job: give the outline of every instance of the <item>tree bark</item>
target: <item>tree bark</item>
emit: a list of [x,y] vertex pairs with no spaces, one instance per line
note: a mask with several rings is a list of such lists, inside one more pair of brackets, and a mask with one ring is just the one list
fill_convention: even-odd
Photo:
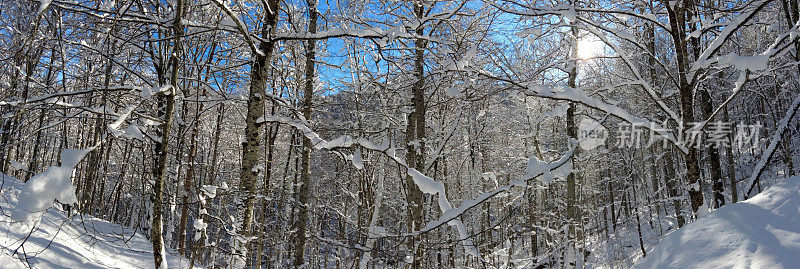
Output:
[[[731,202],[734,203],[738,202],[738,190],[733,157],[733,153],[732,149],[734,144],[732,131],[726,135],[727,137],[729,146],[726,148],[727,162],[727,172],[731,190]],[[726,106],[723,110],[723,114],[725,122],[730,122],[728,114],[728,109]]]
[[173,26],[174,38],[173,52],[171,57],[172,69],[169,92],[161,92],[159,98],[162,98],[164,105],[164,109],[159,111],[160,117],[163,121],[159,133],[161,140],[154,145],[156,150],[155,182],[153,188],[153,213],[151,227],[151,240],[153,247],[153,251],[155,268],[168,268],[164,259],[166,256],[162,232],[163,225],[162,214],[163,192],[168,154],[169,141],[175,102],[175,98],[179,69],[179,61],[181,52],[180,38],[183,34],[183,27],[181,23],[183,10],[183,0],[177,0],[176,9],[176,15]]
[[667,177],[665,181],[667,185],[667,189],[669,193],[669,200],[671,200],[674,209],[677,222],[679,229],[685,225],[685,219],[682,213],[681,201],[680,201],[678,185],[679,180],[676,176],[675,170],[676,168],[674,162],[672,153],[672,149],[668,149],[664,158],[665,162],[664,169]]
[[[261,33],[261,40],[259,44],[259,51],[251,52],[256,55],[251,69],[250,84],[245,121],[245,141],[242,147],[242,163],[240,173],[240,190],[244,200],[242,212],[242,225],[240,235],[246,238],[250,236],[257,191],[257,183],[259,171],[258,167],[261,157],[261,149],[262,123],[258,120],[264,116],[264,100],[266,91],[269,66],[275,43],[271,38],[275,31],[278,15],[278,0],[266,0],[265,15]],[[247,251],[246,246],[240,246],[233,251],[237,255],[243,255],[247,257]]]
[[[305,263],[304,257],[306,238],[309,206],[308,204],[310,195],[309,190],[311,184],[310,173],[310,157],[313,146],[311,140],[304,136],[301,157],[301,170],[299,191],[298,195],[299,205],[299,209],[298,220],[294,223],[296,224],[295,233],[294,266],[299,267]],[[312,110],[314,89],[315,67],[315,55],[316,39],[307,40],[306,57],[304,95],[302,111],[304,117],[310,121]],[[315,34],[317,31],[317,13],[316,0],[307,0],[309,15],[309,21],[308,30],[309,34]]]
[[[725,205],[725,199],[723,193],[723,184],[721,172],[721,162],[719,154],[719,149],[715,143],[708,143],[709,149],[708,148],[710,171],[710,176],[712,184],[713,195],[714,199],[713,204],[714,209]],[[709,91],[705,90],[700,92],[701,96],[703,115],[704,118],[708,119],[713,112],[713,104]]]
[[[425,155],[426,123],[425,118],[426,110],[424,76],[424,52],[427,42],[421,38],[415,39],[414,69],[416,80],[412,86],[412,100],[413,110],[408,116],[406,134],[406,162],[409,167],[417,170],[422,173],[425,173]],[[410,232],[422,227],[423,199],[424,197],[422,192],[415,184],[413,179],[410,175],[406,177],[406,197],[409,207]],[[420,261],[419,257],[421,253],[415,245],[415,238],[409,238],[409,249],[413,251],[414,260],[411,266],[413,268],[417,268],[421,267]],[[424,16],[424,6],[419,2],[415,2],[413,8],[416,19],[421,20]],[[424,35],[424,29],[421,24],[416,30],[416,34],[420,36]]]
[[[575,221],[578,217],[578,214],[576,206],[577,201],[575,177],[576,177],[575,173],[570,171],[566,178],[567,196],[566,202],[567,206],[566,211],[569,224],[569,236],[574,239],[575,227]],[[573,37],[570,52],[571,61],[569,61],[568,74],[568,86],[573,89],[577,88],[577,36],[578,32],[576,28],[572,27],[572,33]],[[570,102],[566,111],[566,127],[569,140],[578,140],[578,132],[575,120],[575,103]],[[575,159],[575,155],[570,160],[574,171]],[[570,141],[568,141],[569,146]]]
[[[665,2],[669,18],[673,33],[673,43],[676,53],[678,69],[678,75],[682,124],[684,128],[689,128],[694,120],[693,99],[693,85],[688,78],[689,66],[690,66],[686,30],[686,13],[688,1],[681,3],[677,3],[673,6],[672,2]],[[685,164],[687,171],[686,173],[690,203],[693,214],[696,214],[698,210],[703,204],[703,197],[699,182],[700,174],[698,163],[697,149],[691,145],[686,145],[688,149],[684,157]]]

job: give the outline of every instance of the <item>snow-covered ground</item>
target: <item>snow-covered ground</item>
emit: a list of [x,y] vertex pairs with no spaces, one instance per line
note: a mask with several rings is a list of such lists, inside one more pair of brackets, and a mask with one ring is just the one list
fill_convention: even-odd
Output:
[[[0,258],[0,268],[28,268],[25,261],[33,268],[153,268],[152,244],[140,233],[136,233],[130,228],[114,224],[86,215],[78,215],[68,218],[63,212],[50,208],[39,221],[25,223],[13,221],[10,217],[12,208],[17,205],[19,194],[23,184],[16,179],[0,174],[3,179],[3,185],[0,191]],[[188,268],[189,260],[169,252],[168,263],[170,268]]]
[[[655,248],[647,247],[647,258],[638,259],[634,267],[639,268],[800,268],[800,175],[782,180],[750,199],[739,203],[730,204],[708,214],[678,230],[666,235]],[[152,251],[150,242],[140,233],[136,233],[131,229],[86,215],[69,218],[61,211],[50,209],[38,221],[30,222],[13,221],[10,216],[17,203],[23,184],[16,178],[4,176],[0,198],[0,268],[109,268],[152,268]],[[169,251],[168,262],[170,268],[188,268],[189,261]],[[652,232],[648,225],[642,224],[646,235]],[[634,253],[639,251],[631,244],[628,248]],[[517,260],[513,263],[520,266],[525,261]],[[648,236],[647,241],[657,240]],[[496,253],[504,257],[508,254]]]
[[705,216],[666,236],[656,248],[648,253],[647,257],[637,262],[635,268],[800,268],[800,175],[781,181],[748,200],[738,203],[727,205]]

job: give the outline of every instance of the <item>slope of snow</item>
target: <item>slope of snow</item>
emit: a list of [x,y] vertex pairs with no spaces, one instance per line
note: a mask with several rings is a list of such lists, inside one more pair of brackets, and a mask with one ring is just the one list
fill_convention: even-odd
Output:
[[[18,222],[11,219],[9,215],[17,205],[19,195],[24,184],[17,179],[0,174],[3,184],[0,190],[0,268],[27,268],[24,259],[34,268],[153,268],[152,244],[140,233],[136,233],[131,229],[86,215],[69,218],[62,212],[51,208],[45,212],[39,221]],[[188,260],[177,255],[168,255],[169,268],[187,268],[189,264]],[[16,249],[17,254],[12,256]],[[24,240],[24,246],[20,247]]]
[[800,268],[800,175],[783,180],[750,199],[739,203],[727,205],[668,235],[647,257],[636,264],[636,268]]

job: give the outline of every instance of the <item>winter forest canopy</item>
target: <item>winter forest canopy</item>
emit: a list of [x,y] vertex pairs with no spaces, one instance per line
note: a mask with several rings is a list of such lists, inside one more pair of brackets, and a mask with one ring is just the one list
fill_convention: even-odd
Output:
[[[770,187],[798,188],[786,178],[800,171],[800,123],[796,115],[800,101],[800,13],[797,0],[672,1],[536,0],[371,1],[305,0],[0,0],[0,157],[3,260],[29,267],[67,266],[66,260],[45,262],[46,252],[71,247],[53,243],[61,231],[96,240],[135,252],[147,259],[133,267],[278,268],[561,268],[654,266],[654,249],[672,233],[711,238],[720,231],[695,232],[678,230],[706,223],[746,205],[773,205],[758,199],[741,203]],[[761,218],[755,213],[740,218]]]

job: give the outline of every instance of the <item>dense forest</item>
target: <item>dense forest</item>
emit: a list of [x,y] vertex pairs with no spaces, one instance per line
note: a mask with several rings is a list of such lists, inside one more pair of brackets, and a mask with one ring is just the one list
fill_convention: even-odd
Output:
[[[0,225],[17,232],[2,232],[3,260],[34,268],[70,267],[66,260],[44,263],[44,252],[65,247],[53,239],[62,229],[95,239],[99,249],[108,244],[134,249],[126,240],[110,241],[97,238],[144,236],[146,263],[130,266],[145,268],[611,268],[636,266],[646,259],[666,236],[733,204],[744,201],[798,173],[800,135],[800,13],[797,0],[596,0],[417,0],[413,1],[275,0],[0,0],[0,170],[3,180]],[[105,223],[126,232],[98,229],[86,223]],[[729,232],[708,228],[708,238]],[[797,259],[799,253],[784,252],[782,258]],[[42,243],[31,239],[45,233]],[[783,245],[800,246],[800,239]]]

